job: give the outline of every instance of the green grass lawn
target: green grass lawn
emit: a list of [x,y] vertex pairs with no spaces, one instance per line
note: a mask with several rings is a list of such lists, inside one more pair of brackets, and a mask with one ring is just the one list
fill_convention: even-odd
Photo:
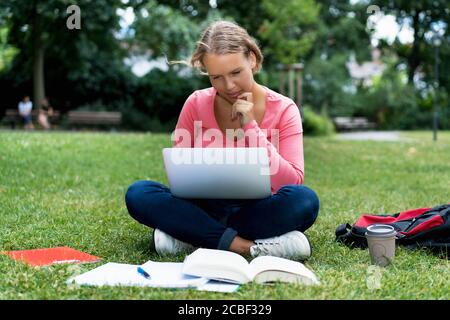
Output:
[[[169,135],[159,134],[130,134],[0,131],[0,250],[16,250],[60,246],[69,246],[102,257],[102,263],[78,265],[60,265],[43,268],[33,268],[0,255],[0,299],[450,299],[450,270],[448,261],[423,251],[410,252],[402,248],[397,249],[395,264],[382,270],[380,289],[368,286],[370,260],[367,250],[351,249],[334,242],[334,231],[339,224],[346,222],[352,223],[363,213],[392,213],[411,208],[426,207],[449,202],[450,160],[450,132],[439,134],[437,142],[431,141],[431,132],[401,133],[411,139],[406,142],[341,141],[330,138],[305,138],[305,184],[317,191],[322,202],[318,220],[306,233],[313,244],[313,256],[306,264],[321,278],[322,286],[306,287],[284,284],[265,286],[253,284],[244,285],[235,293],[215,293],[198,291],[127,287],[88,287],[68,286],[65,282],[69,277],[89,270],[106,262],[139,264],[150,260],[165,261],[149,249],[150,230],[129,217],[124,202],[124,195],[129,184],[140,179],[149,179],[167,183],[162,162],[161,148],[170,145]],[[183,261],[180,255],[171,261]]]

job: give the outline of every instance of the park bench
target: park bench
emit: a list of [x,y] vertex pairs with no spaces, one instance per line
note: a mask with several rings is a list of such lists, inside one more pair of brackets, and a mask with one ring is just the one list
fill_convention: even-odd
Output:
[[367,118],[363,117],[335,117],[334,119],[333,117],[333,122],[338,132],[339,131],[361,130],[363,130],[372,129],[376,127],[376,123],[370,122]]
[[[19,114],[19,113],[18,109],[6,109],[4,117],[0,120],[4,123],[8,123],[11,127],[11,129],[15,129],[16,125],[18,124],[22,124],[23,122],[22,118]],[[48,116],[48,120],[52,125],[60,119],[60,115],[59,111],[53,110],[52,116]],[[32,116],[33,122],[36,122],[37,120],[38,115],[39,111],[37,110],[32,110]]]
[[71,127],[78,126],[116,126],[122,123],[122,112],[97,111],[69,111],[67,115],[67,119],[68,123]]

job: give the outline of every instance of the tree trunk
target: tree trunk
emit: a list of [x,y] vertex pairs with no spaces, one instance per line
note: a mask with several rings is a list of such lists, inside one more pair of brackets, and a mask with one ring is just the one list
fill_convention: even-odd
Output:
[[301,108],[302,102],[302,76],[301,71],[297,71],[296,74],[297,88],[296,101],[298,108]]
[[408,58],[408,81],[411,85],[413,83],[414,77],[416,70],[420,64],[421,60],[420,53],[420,42],[423,35],[420,34],[420,24],[419,19],[420,11],[415,11],[413,17],[413,22],[414,38],[412,50]]
[[295,96],[294,89],[295,91],[294,84],[294,71],[292,67],[292,65],[288,65],[288,69],[289,85],[289,97],[293,100],[295,100]]
[[39,109],[42,101],[45,96],[44,70],[44,47],[35,47],[34,51],[33,64],[33,93],[34,105],[36,109]]
[[41,24],[40,18],[35,6],[34,22],[33,29],[33,100],[33,104],[35,109],[39,109],[41,105],[42,101],[45,96],[44,63],[45,51],[44,44],[42,39],[42,35]]

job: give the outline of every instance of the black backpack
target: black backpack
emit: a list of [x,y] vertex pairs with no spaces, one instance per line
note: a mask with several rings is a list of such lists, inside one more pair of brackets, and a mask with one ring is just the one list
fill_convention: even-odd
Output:
[[367,243],[365,235],[368,226],[374,224],[385,224],[393,226],[397,232],[396,240],[396,244],[404,246],[409,249],[423,248],[427,248],[436,253],[445,253],[448,259],[450,251],[450,204],[446,204],[430,208],[421,208],[404,211],[390,215],[362,215],[352,226],[348,223],[339,225],[336,231],[336,241],[343,243],[353,248],[367,248]]

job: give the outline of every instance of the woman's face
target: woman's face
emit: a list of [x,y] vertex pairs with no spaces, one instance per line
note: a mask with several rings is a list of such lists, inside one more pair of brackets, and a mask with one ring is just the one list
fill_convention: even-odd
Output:
[[215,54],[206,54],[203,59],[203,63],[206,69],[213,87],[217,90],[220,95],[230,102],[234,102],[241,93],[248,92],[252,92],[254,81],[252,69],[256,66],[256,60],[255,55],[251,52],[248,58],[243,53],[239,53],[223,54],[219,55]]

